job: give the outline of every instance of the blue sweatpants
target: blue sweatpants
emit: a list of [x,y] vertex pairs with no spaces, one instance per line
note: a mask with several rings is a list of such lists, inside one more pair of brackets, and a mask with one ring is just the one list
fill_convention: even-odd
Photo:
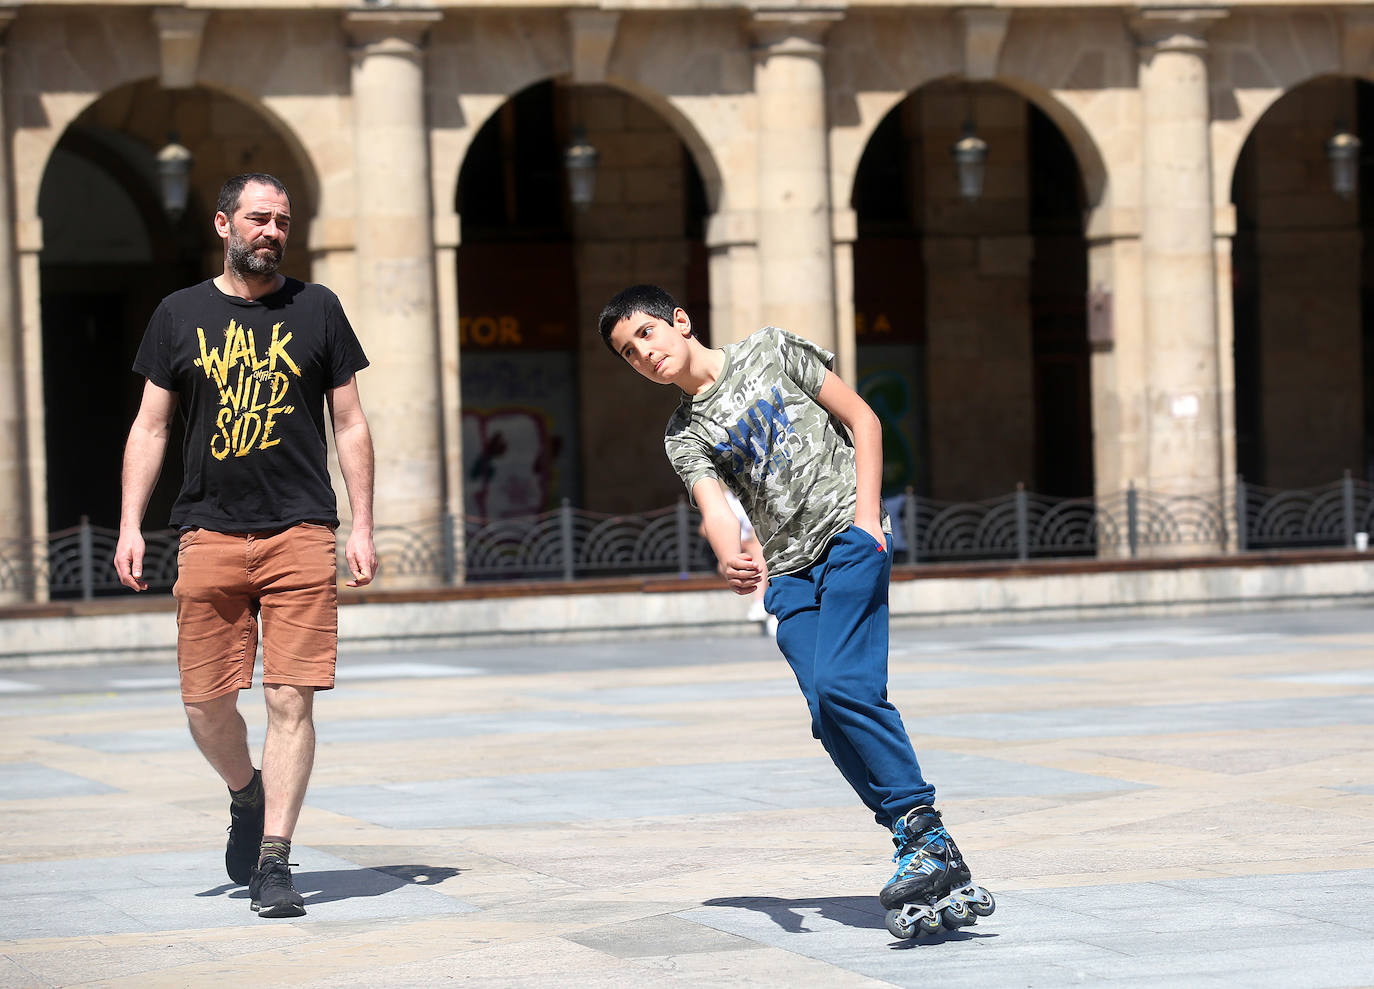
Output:
[[925,781],[899,713],[887,697],[888,659],[888,590],[891,568],[890,551],[863,530],[852,526],[832,539],[821,558],[806,570],[770,578],[764,607],[778,619],[777,642],[792,669],[811,712],[813,736],[819,739],[839,770],[880,824],[888,828],[911,807],[934,803],[935,788]]

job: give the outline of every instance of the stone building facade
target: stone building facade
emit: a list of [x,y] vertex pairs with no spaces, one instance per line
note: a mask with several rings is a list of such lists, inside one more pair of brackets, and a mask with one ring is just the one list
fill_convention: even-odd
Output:
[[[319,0],[53,3],[1,5],[0,328],[0,544],[37,544],[83,515],[108,526],[117,518],[119,452],[141,384],[125,370],[158,297],[217,270],[220,249],[209,224],[219,183],[233,171],[269,170],[291,188],[295,218],[287,270],[338,292],[374,364],[360,379],[378,450],[378,521],[417,527],[448,515],[532,514],[567,500],[598,512],[638,511],[668,505],[680,492],[661,455],[661,426],[676,398],[632,375],[602,348],[594,317],[609,294],[634,281],[657,281],[678,295],[717,346],[772,322],[822,343],[885,419],[889,487],[949,500],[987,498],[1017,485],[1058,495],[1110,494],[1130,484],[1167,494],[1215,494],[1244,475],[1271,487],[1312,485],[1371,470],[1369,237],[1373,197],[1333,191],[1325,141],[1339,128],[1358,134],[1374,109],[1365,89],[1374,67],[1374,11],[1359,3],[1141,5],[1005,0],[974,6],[934,2],[518,4],[487,2],[348,3]],[[194,154],[187,213],[170,217],[158,201],[154,154],[173,138]],[[986,181],[976,200],[960,195],[949,147],[968,128],[988,143]],[[579,134],[598,150],[594,201],[570,204],[562,151]],[[159,526],[171,496],[164,483],[147,520]]]

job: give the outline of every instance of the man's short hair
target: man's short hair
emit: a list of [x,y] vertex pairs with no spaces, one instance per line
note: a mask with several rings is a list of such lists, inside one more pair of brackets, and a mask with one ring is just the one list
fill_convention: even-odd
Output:
[[270,174],[264,173],[243,173],[229,178],[220,189],[216,208],[217,212],[232,218],[239,205],[242,192],[246,185],[254,183],[266,185],[273,188],[286,197],[289,205],[290,194],[282,182]]
[[671,325],[678,305],[671,295],[658,286],[650,284],[638,284],[620,291],[606,305],[598,318],[598,329],[604,344],[615,354],[615,349],[610,340],[611,332],[620,321],[636,312],[642,312],[650,316],[662,319]]

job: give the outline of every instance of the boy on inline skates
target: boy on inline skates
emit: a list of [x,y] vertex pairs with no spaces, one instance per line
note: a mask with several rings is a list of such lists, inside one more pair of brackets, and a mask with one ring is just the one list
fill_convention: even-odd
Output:
[[896,871],[880,893],[890,931],[900,937],[970,924],[994,910],[991,894],[971,884],[970,873],[933,805],[935,790],[924,778],[897,709],[887,700],[888,605],[890,526],[879,497],[882,468],[881,425],[867,404],[832,371],[833,355],[799,336],[768,326],[723,349],[709,349],[693,336],[690,316],[658,286],[636,284],[613,297],[599,316],[599,333],[609,348],[649,381],[677,386],[684,394],[664,434],[667,455],[702,514],[704,530],[733,591],[751,594],[761,579],[763,563],[740,550],[740,525],[721,488],[732,490],[754,524],[770,574],[764,606],[777,620],[776,641],[793,671],[811,712],[812,730],[856,794],[894,836]]

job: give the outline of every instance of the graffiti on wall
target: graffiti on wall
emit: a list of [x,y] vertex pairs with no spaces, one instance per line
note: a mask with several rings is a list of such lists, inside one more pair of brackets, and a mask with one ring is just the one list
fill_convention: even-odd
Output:
[[485,518],[505,518],[534,514],[555,508],[563,497],[575,497],[577,486],[575,378],[572,355],[562,352],[483,354],[464,352],[462,368],[464,494],[467,513]]
[[858,353],[860,376],[858,391],[880,420],[883,434],[883,467],[882,492],[885,496],[899,493],[908,487],[920,487],[918,450],[919,420],[922,411],[918,390],[920,381],[918,348],[914,345],[860,346]]

